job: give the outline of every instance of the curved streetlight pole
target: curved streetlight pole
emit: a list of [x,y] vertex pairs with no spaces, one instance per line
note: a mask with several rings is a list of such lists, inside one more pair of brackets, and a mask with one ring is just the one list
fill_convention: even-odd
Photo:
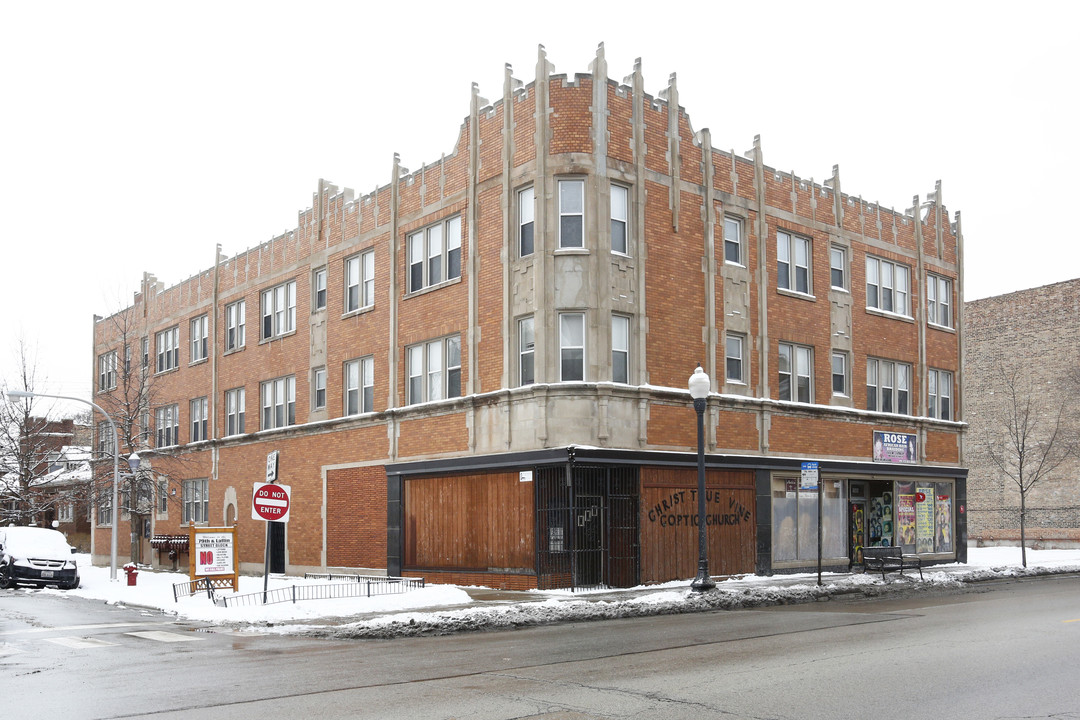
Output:
[[699,550],[698,573],[691,585],[691,589],[696,592],[704,592],[716,587],[711,578],[708,566],[708,548],[707,539],[704,456],[704,412],[706,408],[706,402],[711,386],[710,378],[699,365],[688,381],[689,390],[693,400],[697,418],[697,451],[698,485],[697,493],[698,507],[698,530]]
[[110,581],[117,581],[117,547],[119,510],[118,497],[119,473],[119,442],[118,433],[114,422],[109,414],[93,402],[81,398],[7,389],[6,394],[9,399],[28,399],[36,397],[59,399],[84,403],[89,405],[108,420],[112,431],[114,441],[113,448],[113,479],[112,496]]

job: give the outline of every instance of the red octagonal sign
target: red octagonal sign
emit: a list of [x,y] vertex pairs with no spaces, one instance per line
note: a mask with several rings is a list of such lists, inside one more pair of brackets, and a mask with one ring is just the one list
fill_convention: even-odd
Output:
[[254,483],[252,506],[252,519],[269,521],[288,522],[289,516],[291,486],[269,483]]

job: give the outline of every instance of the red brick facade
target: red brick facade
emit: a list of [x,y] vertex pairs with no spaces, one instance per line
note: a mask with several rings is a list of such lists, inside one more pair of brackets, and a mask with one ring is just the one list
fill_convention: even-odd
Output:
[[[938,199],[902,214],[839,192],[839,173],[822,185],[765,166],[758,142],[746,157],[713,150],[707,130],[695,134],[672,81],[659,99],[644,93],[639,68],[629,86],[609,80],[601,51],[590,75],[553,76],[541,50],[536,82],[517,88],[508,73],[504,96],[488,108],[475,99],[452,153],[411,173],[396,161],[390,184],[362,197],[320,181],[312,207],[299,215],[297,228],[237,256],[216,258],[212,268],[169,288],[147,275],[132,307],[155,360],[157,332],[176,325],[179,329],[180,367],[153,375],[154,405],[179,405],[179,446],[164,452],[187,458],[176,479],[209,478],[209,525],[226,522],[231,502],[240,528],[240,559],[252,570],[263,560],[263,525],[250,519],[251,485],[262,480],[267,452],[280,451],[281,481],[294,489],[285,550],[289,572],[328,567],[383,568],[387,554],[386,464],[581,445],[636,451],[693,451],[697,440],[685,382],[699,361],[714,380],[707,425],[708,452],[869,461],[874,429],[918,435],[921,466],[957,466],[963,460],[958,331],[927,323],[926,273],[948,277],[953,311],[960,306],[959,232]],[[867,412],[867,358],[903,362],[911,367],[908,413]],[[867,307],[867,256],[907,268],[907,307],[894,314]],[[781,400],[777,368],[780,342],[812,349],[810,404]],[[778,232],[795,234],[809,243],[808,291],[778,290]],[[282,377],[295,378],[295,420],[285,428],[262,428],[261,384]],[[583,382],[562,384],[560,312],[584,315]],[[560,179],[583,179],[582,247],[560,248]],[[346,417],[345,362],[368,357],[373,365],[372,411]],[[954,413],[946,420],[925,418],[927,367],[955,372]],[[373,301],[357,310],[346,309],[348,258],[374,251]],[[628,383],[612,382],[612,315],[629,318]],[[611,184],[627,188],[628,251],[611,252]],[[520,388],[519,321],[535,319],[535,386]],[[535,194],[535,253],[520,253],[518,191],[531,185]],[[743,382],[724,382],[726,332],[744,337]],[[261,305],[265,291],[295,281],[295,307],[264,319]],[[244,433],[226,437],[226,391],[241,388],[246,396]],[[210,407],[209,441],[191,443],[190,400],[206,396]],[[191,362],[191,320],[206,312],[209,322],[209,359]],[[246,306],[245,342],[228,350],[227,306],[243,299]],[[741,223],[741,263],[724,263],[724,216]],[[183,533],[180,489],[172,506],[155,516],[155,533]],[[95,324],[94,357],[118,347],[107,318]],[[416,266],[411,236],[443,227],[442,245],[425,245]],[[832,393],[832,352],[847,357],[845,393]],[[830,260],[833,247],[844,249],[844,288],[831,288]],[[450,278],[452,224],[460,219],[460,276]],[[326,308],[315,308],[314,272],[326,268]],[[326,404],[317,408],[313,378],[325,369]],[[443,278],[420,289],[410,287],[413,272]],[[535,587],[536,579],[514,576],[500,583]],[[108,546],[106,528],[97,531],[96,555]],[[263,322],[285,329],[264,339]],[[473,578],[470,570],[454,569],[452,578]],[[428,402],[452,387],[458,396]],[[150,449],[156,468],[170,465]],[[461,364],[450,359],[456,341]]]

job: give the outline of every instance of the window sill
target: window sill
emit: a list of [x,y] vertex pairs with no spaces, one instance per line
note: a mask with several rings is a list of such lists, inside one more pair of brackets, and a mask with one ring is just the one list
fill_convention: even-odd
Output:
[[294,328],[293,330],[266,338],[264,338],[259,341],[259,345],[262,345],[270,343],[276,340],[281,340],[292,336],[296,334],[296,330]]
[[240,345],[240,346],[230,349],[225,350],[223,353],[223,357],[238,353],[245,349],[245,345]]
[[791,290],[785,288],[777,287],[776,292],[781,295],[812,302],[816,302],[816,296],[809,294]]
[[898,320],[910,323],[914,323],[914,319],[910,316],[895,313],[868,306],[865,311],[869,314],[885,318]]
[[836,292],[849,295],[850,291],[847,288],[835,286],[830,286],[830,290]]
[[948,333],[955,334],[957,332],[955,328],[936,324],[937,323],[928,322],[927,325],[928,328],[937,330]]
[[163,370],[157,371],[154,374],[155,377],[162,376],[173,372],[177,372],[180,369],[178,365],[177,367],[168,368]]
[[193,367],[199,365],[204,364],[208,362],[208,358],[203,357],[197,360],[194,360],[189,363],[188,367]]
[[[424,287],[420,289],[408,292],[403,297],[403,299],[407,299],[423,295],[443,288],[452,285],[462,283],[461,275],[441,282],[437,284]],[[374,308],[374,305],[368,307]]]
[[590,255],[590,249],[583,247],[567,247],[565,248],[561,247],[554,250],[553,254],[557,256],[560,255]]
[[359,316],[372,311],[376,308],[373,302],[372,304],[353,310],[345,312],[341,315],[341,319],[345,319],[350,317]]
[[744,270],[748,268],[742,263],[729,260],[725,259],[723,264],[728,267]]

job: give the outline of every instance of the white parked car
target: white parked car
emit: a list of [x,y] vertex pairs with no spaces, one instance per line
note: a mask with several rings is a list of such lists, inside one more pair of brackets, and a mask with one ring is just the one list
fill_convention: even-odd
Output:
[[75,559],[71,556],[76,550],[67,543],[63,534],[55,530],[35,527],[1,527],[0,532],[0,588],[5,589],[14,587],[20,584],[30,584],[40,586],[55,585],[62,589],[73,589],[78,587],[80,581]]

